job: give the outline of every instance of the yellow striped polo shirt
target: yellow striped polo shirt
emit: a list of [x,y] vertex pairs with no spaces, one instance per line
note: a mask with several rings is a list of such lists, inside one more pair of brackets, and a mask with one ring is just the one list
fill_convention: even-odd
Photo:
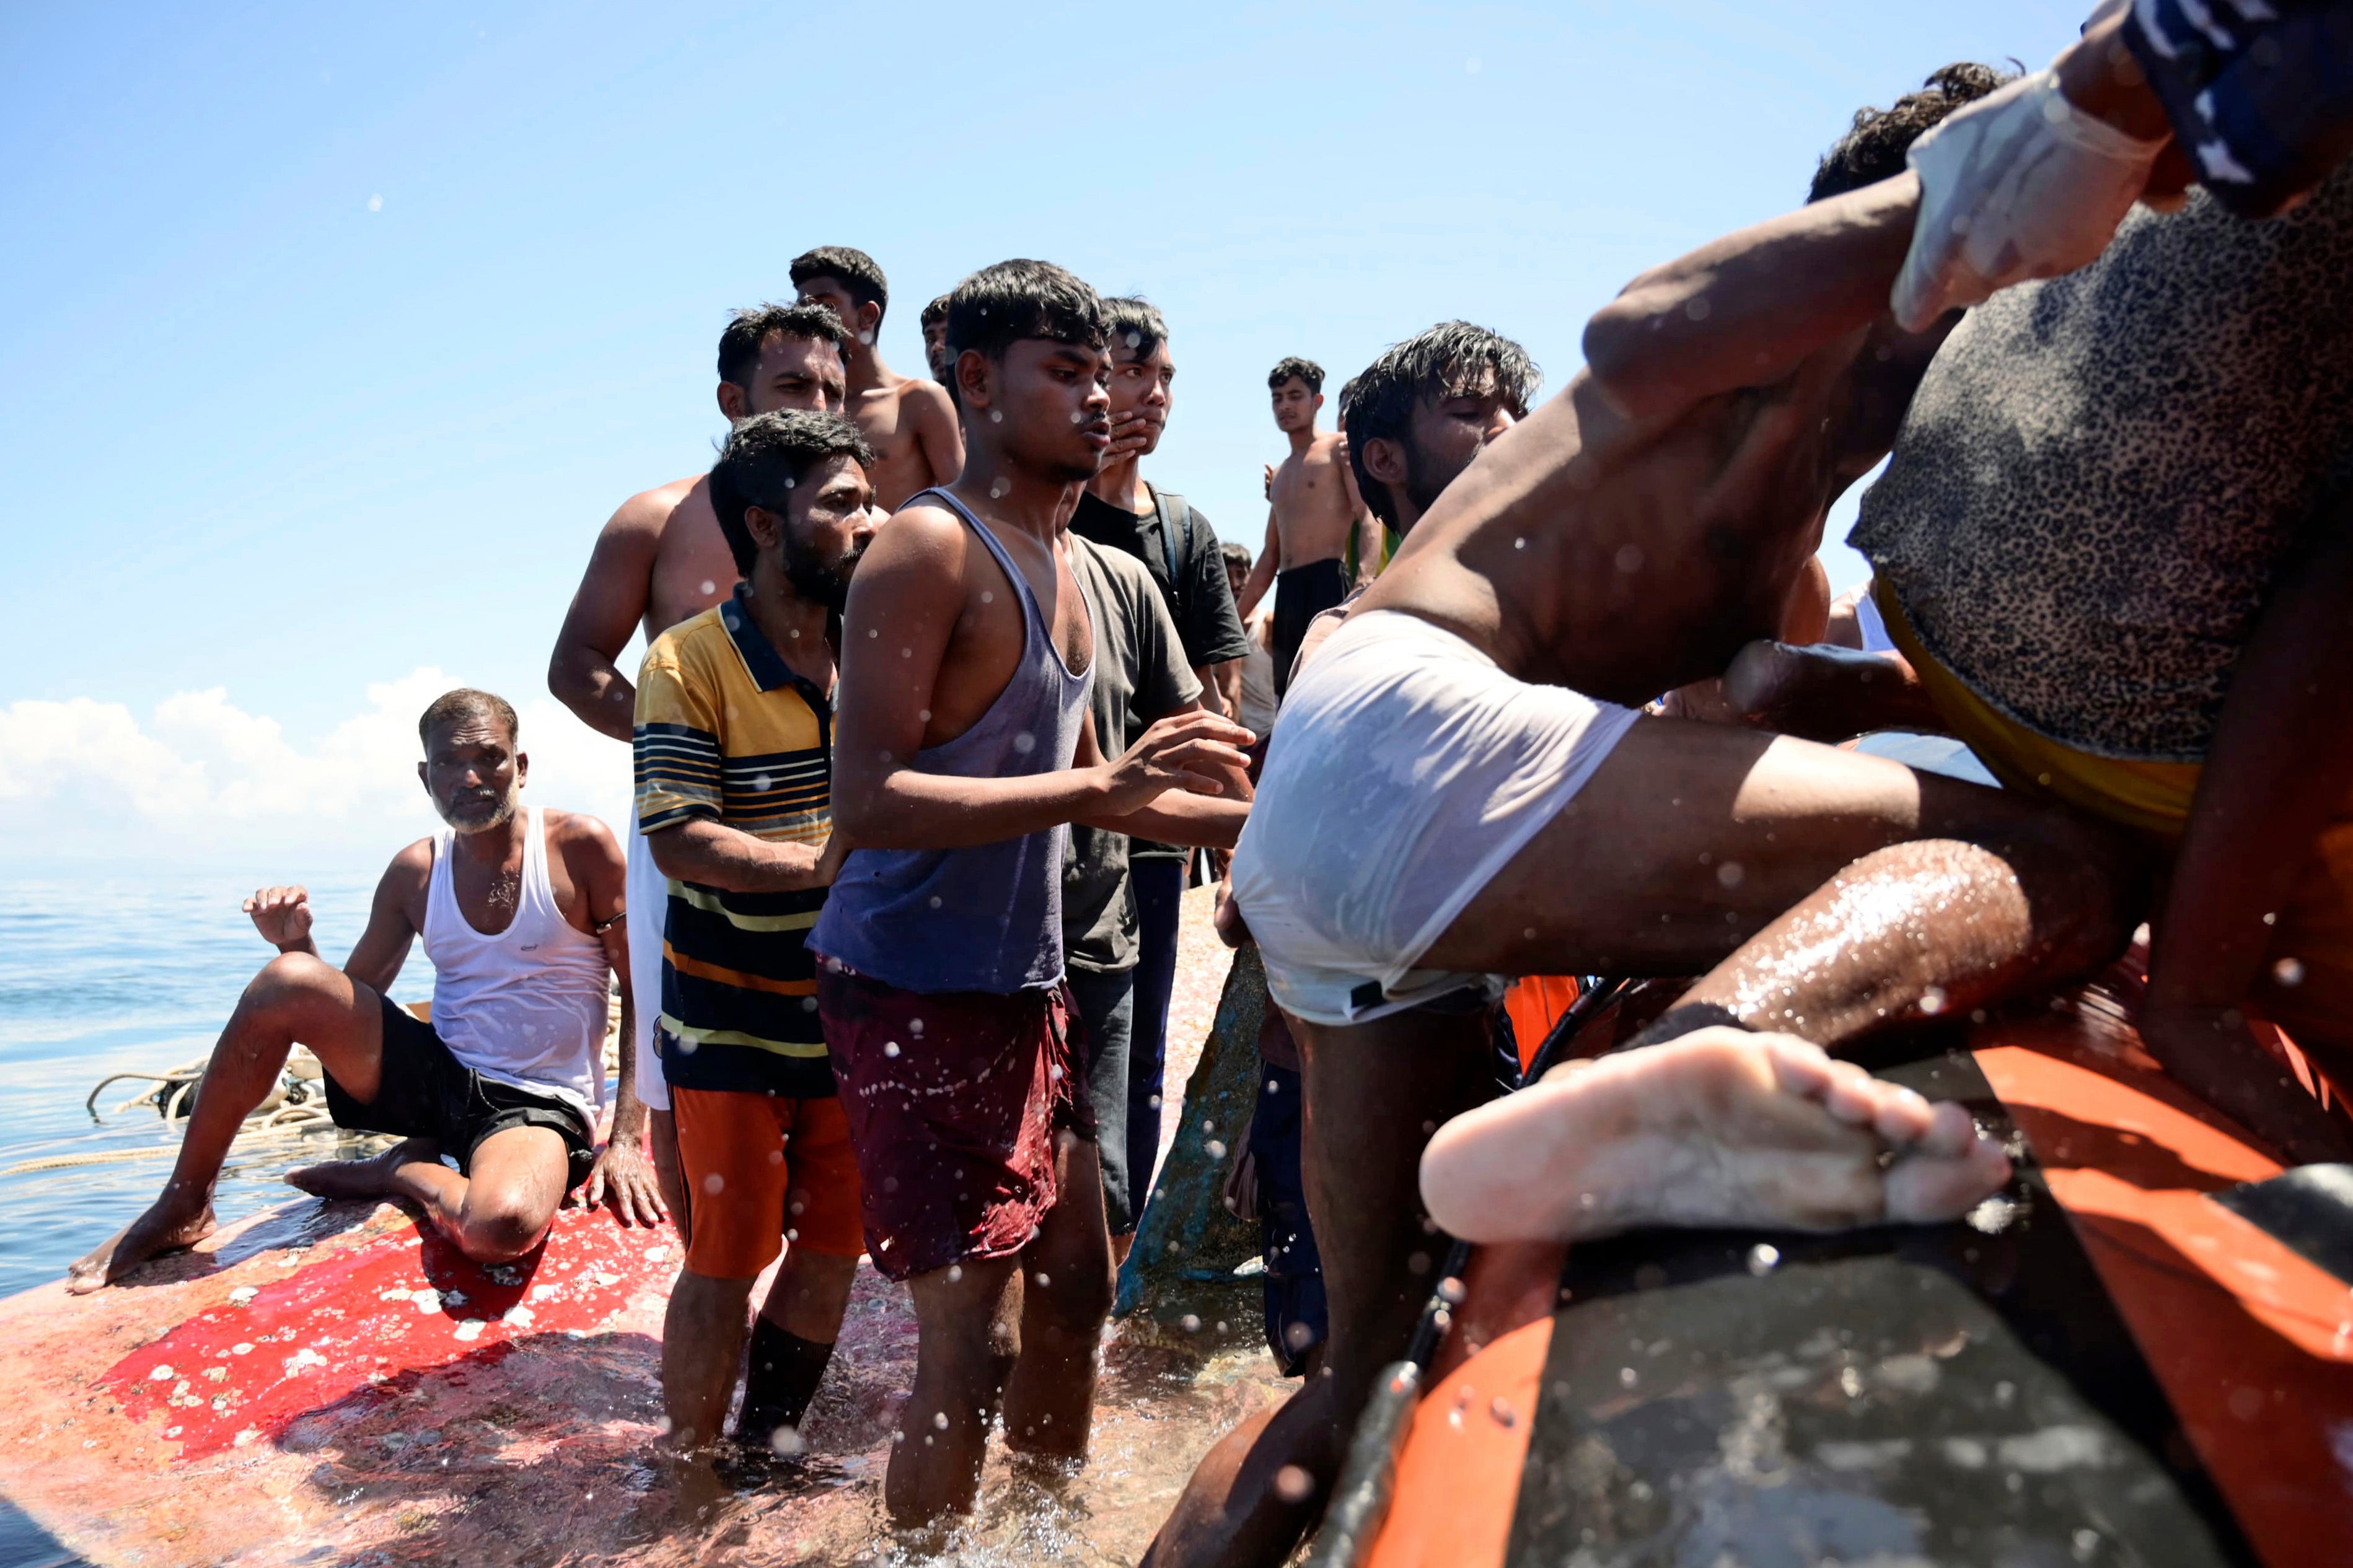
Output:
[[[655,640],[645,659],[638,686],[634,734],[637,803],[643,833],[694,819],[716,821],[764,840],[822,846],[829,835],[830,705],[825,694],[789,669],[748,613],[748,584],[738,584],[734,597],[673,627]],[[794,1098],[820,1098],[836,1092],[816,1004],[815,956],[804,943],[825,901],[825,889],[757,893],[726,891],[672,878],[668,881],[661,1004],[657,1037],[666,1079],[675,1088],[756,1091]]]

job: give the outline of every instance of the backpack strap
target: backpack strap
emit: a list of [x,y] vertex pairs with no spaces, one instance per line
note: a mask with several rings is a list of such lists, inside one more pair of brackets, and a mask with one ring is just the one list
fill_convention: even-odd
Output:
[[1190,507],[1181,495],[1153,487],[1155,510],[1162,533],[1166,568],[1172,596],[1182,595],[1182,588],[1177,568],[1178,563],[1177,534],[1181,527],[1186,536],[1187,555],[1191,554]]

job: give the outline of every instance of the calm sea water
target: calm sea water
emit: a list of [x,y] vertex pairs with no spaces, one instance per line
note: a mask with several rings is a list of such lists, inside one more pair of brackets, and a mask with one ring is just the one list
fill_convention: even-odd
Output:
[[[0,1177],[0,1297],[47,1279],[136,1215],[161,1187],[177,1139],[153,1110],[112,1110],[143,1086],[123,1081],[106,1089],[94,1118],[83,1104],[99,1080],[117,1071],[160,1072],[205,1057],[246,983],[273,954],[238,907],[254,884],[216,874],[167,873],[153,877],[0,880],[0,1171],[31,1160],[74,1155],[135,1155],[139,1157]],[[225,1173],[216,1203],[224,1223],[295,1195],[278,1179],[290,1165],[320,1155],[284,1146]],[[339,963],[363,929],[373,879],[309,883],[322,952]],[[430,995],[432,970],[417,952],[394,990],[400,1001]]]

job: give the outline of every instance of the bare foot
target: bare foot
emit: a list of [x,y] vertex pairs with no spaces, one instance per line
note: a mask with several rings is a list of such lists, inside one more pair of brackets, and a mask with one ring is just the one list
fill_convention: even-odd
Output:
[[332,1199],[396,1195],[401,1190],[396,1184],[396,1173],[405,1163],[438,1162],[438,1145],[431,1139],[413,1138],[400,1142],[378,1155],[357,1161],[333,1161],[290,1171],[283,1178],[288,1184],[313,1195]]
[[121,1278],[154,1256],[191,1246],[216,1229],[214,1211],[208,1198],[192,1214],[185,1205],[171,1204],[169,1197],[161,1198],[117,1235],[69,1266],[65,1285],[69,1294],[91,1294]]
[[1432,1219],[1456,1236],[1477,1242],[1586,1239],[1649,1226],[1779,1227],[1826,1231],[1881,1222],[1924,1223],[1957,1218],[2007,1183],[2010,1166],[1998,1146],[1978,1134],[1967,1110],[1883,1081],[1799,1038],[1717,1026],[1599,1060],[1568,1063],[1544,1082],[1460,1117],[1439,1131],[1422,1158],[1421,1188]]

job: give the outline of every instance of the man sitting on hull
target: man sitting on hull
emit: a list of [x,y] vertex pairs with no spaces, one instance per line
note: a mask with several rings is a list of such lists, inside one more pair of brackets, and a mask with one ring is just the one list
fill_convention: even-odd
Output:
[[[123,1232],[71,1266],[68,1289],[79,1293],[112,1283],[154,1254],[191,1245],[215,1229],[210,1196],[231,1142],[275,1084],[297,1040],[318,1055],[335,1125],[404,1139],[376,1158],[298,1169],[286,1179],[320,1196],[404,1196],[476,1262],[506,1262],[537,1245],[566,1192],[615,1175],[614,1205],[650,1225],[658,1214],[651,1173],[638,1152],[644,1117],[631,1089],[630,996],[622,906],[625,860],[609,830],[594,816],[518,805],[528,765],[511,706],[489,693],[460,689],[438,699],[420,719],[420,779],[448,827],[400,851],[377,886],[367,927],[341,970],[319,958],[304,889],[267,889],[246,904],[261,933],[281,951],[248,986],[208,1061],[173,1173],[160,1197]],[[609,1173],[596,1173],[592,1119],[604,1096],[601,1055],[613,977],[623,988],[622,1057]],[[387,991],[420,935],[437,974],[430,1024],[391,1002]]]
[[[2008,1164],[1957,1106],[1935,1107],[1820,1054],[1869,1029],[1994,999],[2083,972],[2121,948],[2136,907],[2121,847],[2094,827],[1993,792],[1784,737],[1639,715],[1635,704],[1720,670],[1741,644],[1778,625],[1835,497],[1886,453],[1911,393],[1955,317],[1906,334],[1888,311],[1918,201],[1903,152],[1921,130],[1997,83],[1984,68],[1954,67],[1883,115],[1866,112],[1818,171],[1810,204],[1639,277],[1586,331],[1587,366],[1562,395],[1493,442],[1422,517],[1395,561],[1292,687],[1233,869],[1233,900],[1264,954],[1272,996],[1300,1025],[1307,1128],[1305,1183],[1331,1308],[1330,1374],[1214,1449],[1148,1560],[1229,1563],[1279,1561],[1316,1506],[1316,1487],[1274,1484],[1286,1464],[1326,1482],[1379,1366],[1399,1352],[1428,1289],[1434,1246],[1421,1214],[1475,1234],[1578,1237],[1654,1224],[1836,1226],[1951,1217],[1999,1188]],[[1510,1098],[1421,1157],[1433,1130],[1485,1097],[1493,976],[1577,972],[1704,976],[1648,1035],[1664,1043]]]

